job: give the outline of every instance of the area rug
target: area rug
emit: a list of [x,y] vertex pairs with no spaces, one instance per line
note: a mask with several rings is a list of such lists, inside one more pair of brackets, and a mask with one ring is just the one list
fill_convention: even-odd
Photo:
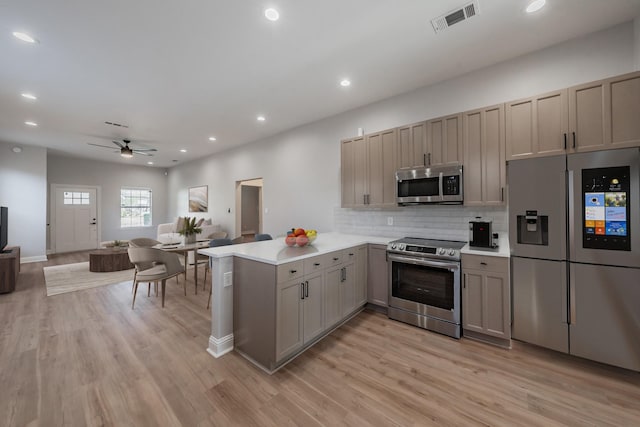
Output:
[[44,272],[47,292],[47,296],[55,295],[70,292],[98,287],[106,285],[124,282],[131,282],[133,279],[134,269],[112,272],[103,272],[97,273],[89,271],[89,262],[84,262],[80,263],[68,264],[55,266],[43,267]]

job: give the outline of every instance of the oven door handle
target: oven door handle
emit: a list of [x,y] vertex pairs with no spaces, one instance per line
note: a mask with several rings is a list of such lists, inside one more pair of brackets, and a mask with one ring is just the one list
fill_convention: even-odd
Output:
[[394,262],[400,262],[409,264],[418,265],[428,266],[436,268],[444,268],[452,271],[460,269],[459,263],[453,262],[446,262],[428,259],[418,259],[410,257],[400,256],[393,254],[388,254],[388,260]]

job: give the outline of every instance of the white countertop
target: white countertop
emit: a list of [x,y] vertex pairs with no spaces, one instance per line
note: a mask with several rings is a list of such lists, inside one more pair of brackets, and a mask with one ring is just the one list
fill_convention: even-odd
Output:
[[493,249],[485,248],[470,247],[468,242],[461,250],[461,254],[466,254],[487,256],[506,257],[510,257],[510,251],[509,244],[508,233],[500,233],[498,241],[498,248]]
[[246,243],[198,250],[199,254],[206,255],[213,258],[220,258],[234,256],[275,265],[293,261],[365,244],[379,244],[384,245],[398,238],[373,236],[351,235],[334,232],[319,233],[316,239],[311,245],[304,247],[288,247],[284,241],[284,237],[278,237],[273,240]]

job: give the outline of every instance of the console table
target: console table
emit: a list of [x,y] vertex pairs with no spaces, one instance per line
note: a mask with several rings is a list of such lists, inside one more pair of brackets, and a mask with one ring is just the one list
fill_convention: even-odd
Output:
[[0,294],[14,292],[18,274],[20,270],[20,247],[6,247],[4,253],[0,253]]

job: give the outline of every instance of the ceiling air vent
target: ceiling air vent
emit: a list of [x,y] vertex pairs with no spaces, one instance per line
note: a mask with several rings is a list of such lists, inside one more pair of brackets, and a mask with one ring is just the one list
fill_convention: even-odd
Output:
[[448,28],[453,25],[475,16],[479,13],[478,2],[475,0],[432,20],[431,22],[436,33],[438,33]]

